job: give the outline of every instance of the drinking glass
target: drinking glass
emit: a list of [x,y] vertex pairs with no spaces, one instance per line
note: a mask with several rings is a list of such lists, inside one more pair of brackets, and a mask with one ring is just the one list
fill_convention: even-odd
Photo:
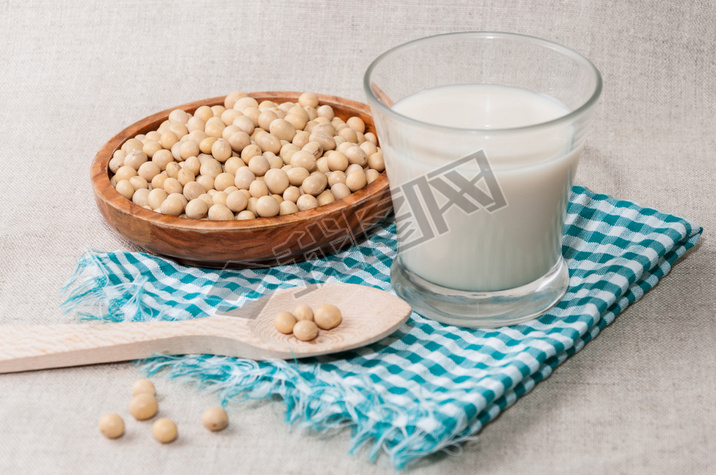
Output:
[[465,32],[439,35],[415,40],[388,50],[373,61],[364,75],[364,85],[385,161],[396,218],[398,254],[391,267],[391,282],[397,294],[409,302],[418,313],[445,323],[469,327],[494,327],[519,323],[542,314],[558,302],[568,288],[569,272],[560,250],[567,200],[602,84],[600,73],[589,60],[567,47],[542,39],[517,34],[494,32]]

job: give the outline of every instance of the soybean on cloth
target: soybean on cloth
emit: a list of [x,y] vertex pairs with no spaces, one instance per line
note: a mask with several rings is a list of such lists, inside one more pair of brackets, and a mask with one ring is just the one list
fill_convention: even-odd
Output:
[[[372,460],[384,451],[397,468],[472,437],[486,424],[550,374],[560,364],[583,347],[629,305],[639,299],[668,273],[675,261],[697,242],[702,230],[686,220],[574,186],[568,206],[562,251],[570,270],[570,285],[565,297],[542,317],[519,325],[487,330],[464,329],[438,323],[413,313],[407,323],[390,336],[370,346],[337,355],[294,361],[259,362],[213,355],[161,356],[141,362],[149,375],[159,371],[219,393],[223,403],[238,397],[257,398],[281,397],[286,405],[287,422],[322,432],[348,426],[352,434],[351,452],[363,446]],[[123,252],[88,252],[79,259],[77,270],[66,286],[65,311],[74,310],[85,318],[113,321],[174,320],[198,318],[232,309],[279,288],[326,282],[358,283],[390,291],[389,268],[396,253],[395,224],[386,222],[371,233],[368,239],[341,253],[298,264],[254,270],[219,270],[188,267],[150,254]]]

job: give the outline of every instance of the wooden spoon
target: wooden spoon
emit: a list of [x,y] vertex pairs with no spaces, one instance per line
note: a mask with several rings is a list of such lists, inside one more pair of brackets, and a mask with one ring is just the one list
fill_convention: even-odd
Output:
[[[6,326],[0,330],[0,373],[14,372],[138,359],[160,354],[213,354],[249,358],[258,360],[303,358],[339,352],[360,347],[377,341],[393,332],[407,320],[411,312],[410,306],[403,300],[379,289],[353,284],[333,283],[283,289],[263,297],[227,314],[181,321],[102,323],[98,322],[52,325]],[[328,303],[338,306],[343,316],[342,324],[332,330],[320,330],[317,339],[308,342],[300,341],[292,335],[285,335],[277,331],[274,325],[274,317],[281,310],[291,311],[299,305],[306,304],[313,308]]]

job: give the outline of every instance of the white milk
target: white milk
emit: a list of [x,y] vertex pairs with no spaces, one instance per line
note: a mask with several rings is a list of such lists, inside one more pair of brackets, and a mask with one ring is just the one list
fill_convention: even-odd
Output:
[[[573,147],[573,123],[563,123],[531,127],[527,130],[493,131],[488,130],[521,127],[544,123],[565,115],[569,110],[556,100],[521,89],[489,85],[458,85],[427,90],[405,98],[393,106],[394,111],[423,122],[463,129],[483,129],[470,131],[430,127],[417,123],[396,129],[385,127],[386,137],[381,137],[389,179],[394,189],[453,161],[483,149],[508,205],[491,213],[482,208],[469,214],[456,206],[449,207],[443,214],[448,230],[436,236],[421,244],[408,248],[404,244],[409,240],[404,229],[415,228],[418,222],[413,214],[399,219],[401,258],[406,267],[424,279],[445,287],[469,291],[489,291],[510,289],[533,282],[549,272],[561,257],[561,232],[566,201],[581,150]],[[480,171],[475,162],[458,168],[459,173],[469,179]],[[401,215],[402,206],[395,215]]]

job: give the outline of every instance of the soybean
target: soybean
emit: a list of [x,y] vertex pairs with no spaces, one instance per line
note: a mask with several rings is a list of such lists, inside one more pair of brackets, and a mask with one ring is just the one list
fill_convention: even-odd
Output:
[[124,433],[125,427],[123,419],[117,413],[109,413],[101,416],[99,423],[99,430],[106,438],[115,439],[121,437]]

